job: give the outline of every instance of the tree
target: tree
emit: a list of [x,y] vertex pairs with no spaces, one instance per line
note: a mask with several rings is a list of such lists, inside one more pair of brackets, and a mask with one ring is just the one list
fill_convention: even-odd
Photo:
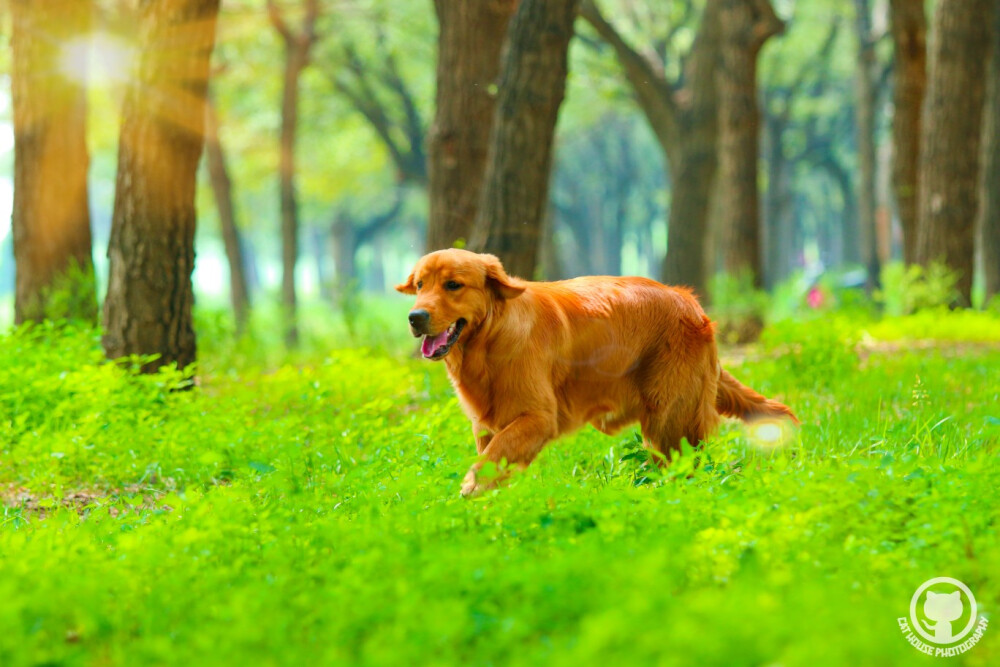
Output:
[[[764,203],[764,217],[767,232],[765,236],[765,283],[769,289],[788,277],[794,266],[800,223],[794,211],[795,193],[792,186],[795,163],[805,160],[816,146],[808,140],[814,135],[815,118],[800,112],[793,121],[793,111],[802,98],[813,100],[823,95],[829,81],[831,60],[840,31],[841,22],[836,19],[830,23],[829,31],[814,54],[798,63],[787,83],[772,81],[765,85],[763,97],[763,116],[765,128],[765,152],[767,171],[767,184]],[[789,150],[789,134],[792,127],[806,125],[805,144],[796,154]],[[787,53],[781,53],[778,58],[788,58]],[[823,151],[830,149],[828,142]]]
[[920,152],[919,215],[916,256],[919,263],[925,266],[941,259],[957,276],[957,306],[971,306],[972,271],[974,254],[974,222],[976,218],[980,181],[980,157],[981,125],[985,94],[985,80],[996,0],[939,0],[935,13],[930,56],[928,86],[924,109]]
[[245,263],[241,237],[237,224],[232,192],[232,184],[224,150],[219,135],[219,124],[215,106],[210,99],[206,105],[205,134],[205,152],[210,183],[216,203],[224,245],[230,271],[230,295],[235,318],[237,335],[242,334],[246,327],[249,316],[250,303],[249,292],[245,272]]
[[926,86],[926,43],[927,23],[923,0],[890,0],[891,28],[895,51],[895,81],[893,96],[894,111],[892,125],[892,136],[894,151],[892,161],[892,186],[903,236],[903,257],[906,264],[914,263],[917,233],[919,153],[921,130],[921,112]]
[[982,155],[983,173],[980,207],[980,229],[985,288],[985,303],[1000,293],[1000,9],[996,9],[992,37],[992,52],[988,72],[987,102],[983,122],[983,151]]
[[[581,15],[612,48],[665,156],[672,184],[671,201],[668,223],[668,240],[662,275],[666,283],[690,285],[702,296],[707,296],[706,246],[709,206],[717,165],[717,125],[715,67],[719,47],[718,0],[707,0],[695,40],[689,51],[679,58],[680,75],[673,79],[667,76],[667,60],[650,58],[649,53],[669,54],[675,37],[687,22],[687,15],[658,43],[641,51],[627,43],[620,33],[601,13],[593,0],[581,0]],[[685,15],[693,14],[693,2],[686,2]]]
[[118,169],[109,251],[109,285],[104,311],[104,347],[109,359],[135,354],[159,356],[141,367],[148,373],[170,363],[184,368],[196,359],[196,342],[192,324],[194,240],[196,217],[194,202],[196,170],[202,151],[209,63],[214,41],[219,0],[163,0],[141,4],[138,43],[144,45],[135,75],[125,96],[119,144]]
[[90,220],[87,181],[89,158],[86,143],[86,40],[91,20],[91,4],[72,0],[13,0],[11,5],[13,20],[13,59],[11,76],[15,141],[14,152],[14,199],[12,225],[16,266],[15,322],[68,317],[97,321],[97,302],[92,260]]
[[855,0],[855,20],[858,50],[856,81],[857,101],[856,111],[858,156],[858,224],[860,230],[862,257],[866,272],[866,291],[870,296],[880,285],[880,263],[877,245],[876,222],[876,153],[875,122],[877,99],[877,63],[875,49],[877,36],[873,33],[869,0]]
[[370,216],[360,216],[353,214],[345,207],[337,211],[331,224],[330,230],[333,241],[337,280],[337,286],[341,289],[349,289],[351,282],[357,278],[355,267],[355,258],[359,249],[363,245],[371,243],[394,222],[401,210],[404,200],[404,190],[397,186],[393,202],[386,211]]
[[498,0],[491,2],[463,2],[459,0],[434,0],[439,26],[435,117],[428,136],[429,158],[429,193],[430,215],[428,223],[427,249],[434,250],[452,246],[460,239],[468,240],[478,211],[496,99],[496,85],[500,70],[500,55],[510,20],[517,8],[518,0]]
[[557,152],[552,184],[553,230],[542,239],[547,241],[558,235],[560,241],[558,251],[553,250],[562,277],[585,275],[620,275],[622,271],[622,251],[627,237],[632,237],[640,262],[646,265],[645,273],[657,273],[662,262],[662,254],[655,253],[651,236],[654,222],[664,216],[659,196],[663,190],[664,172],[657,155],[648,151],[648,128],[641,126],[645,121],[630,114],[609,111],[593,126],[564,133]]
[[309,63],[311,50],[317,40],[316,25],[319,13],[319,0],[305,0],[305,11],[299,31],[292,31],[274,0],[268,0],[268,13],[271,24],[281,37],[285,48],[285,61],[281,113],[280,156],[279,172],[280,176],[282,248],[282,302],[284,310],[284,335],[286,346],[297,347],[299,335],[297,323],[295,271],[298,254],[298,213],[295,183],[295,148],[298,117],[299,83],[302,72]]
[[534,273],[540,239],[540,232],[546,208],[551,164],[552,146],[559,109],[563,100],[568,69],[568,50],[579,0],[522,0],[510,25],[503,58],[497,103],[490,138],[484,186],[471,246],[499,256],[510,274],[531,278]]
[[763,276],[760,238],[758,176],[760,113],[757,105],[756,84],[757,57],[761,48],[769,38],[783,32],[783,23],[774,12],[768,0],[721,0],[719,19],[721,32],[721,59],[716,73],[719,111],[719,168],[720,218],[723,222],[722,238],[724,269],[732,275],[750,272],[755,286],[761,286]]
[[346,98],[367,121],[388,152],[395,168],[397,183],[426,186],[428,180],[427,159],[424,149],[426,124],[412,92],[402,77],[396,57],[387,44],[384,33],[380,30],[376,33],[375,45],[378,62],[365,61],[351,42],[345,40],[340,48],[341,58],[326,69],[326,74],[335,90]]

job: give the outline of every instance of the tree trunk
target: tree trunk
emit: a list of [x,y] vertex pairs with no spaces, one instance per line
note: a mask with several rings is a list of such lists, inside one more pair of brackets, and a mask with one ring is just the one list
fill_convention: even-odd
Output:
[[721,215],[724,225],[722,236],[724,267],[727,272],[734,275],[749,272],[755,287],[761,287],[763,278],[760,235],[758,177],[760,117],[757,100],[756,70],[759,51],[767,39],[782,32],[783,24],[774,13],[768,0],[722,0],[720,9],[721,59],[717,74],[719,117],[719,173],[721,201]]
[[837,266],[856,262],[857,258],[855,253],[860,244],[857,237],[857,226],[850,223],[854,218],[856,210],[855,198],[852,179],[847,171],[831,154],[827,154],[817,166],[826,171],[840,191],[842,203],[841,215],[838,227],[840,232],[837,239],[838,246],[833,254],[838,259],[829,266]]
[[923,0],[890,0],[891,26],[895,49],[895,81],[893,97],[894,109],[892,128],[894,149],[892,171],[892,185],[903,235],[903,257],[907,265],[914,263],[917,233],[919,153],[921,130],[921,112],[926,84],[926,46],[927,24]]
[[568,49],[579,0],[521,0],[518,10],[511,22],[504,52],[497,104],[491,132],[483,192],[471,245],[500,257],[509,273],[531,279],[534,274],[550,179],[552,146],[559,109],[563,99],[568,68]]
[[791,202],[791,185],[789,181],[789,166],[784,151],[785,132],[788,122],[787,117],[778,116],[766,118],[765,144],[766,148],[768,174],[764,205],[766,234],[765,239],[765,283],[768,289],[772,289],[791,274],[794,263],[794,222],[789,210]]
[[663,151],[672,182],[668,229],[667,249],[662,268],[662,280],[669,284],[687,285],[703,296],[707,296],[707,246],[709,212],[717,166],[717,94],[714,76],[720,37],[718,18],[719,0],[707,0],[697,35],[687,58],[682,87],[678,90],[636,50],[627,44],[618,32],[601,14],[592,0],[582,0],[581,14],[613,48],[641,108]]
[[859,169],[858,178],[858,221],[861,245],[861,255],[866,271],[865,289],[869,297],[880,284],[880,266],[876,228],[876,171],[875,110],[877,94],[875,41],[872,34],[871,13],[868,0],[855,0],[856,35],[858,40],[858,49],[856,79],[856,92],[857,96],[856,119]]
[[496,84],[500,71],[500,56],[508,25],[517,7],[517,0],[434,0],[439,25],[436,106],[436,114],[428,136],[429,215],[427,241],[427,250],[446,248],[469,239],[478,210],[496,101]]
[[234,313],[237,335],[241,335],[245,330],[249,315],[250,301],[244,267],[244,261],[239,230],[236,223],[231,181],[224,152],[218,133],[218,118],[213,104],[209,101],[206,106],[205,135],[205,151],[210,183],[216,203],[224,245],[229,267],[231,301]]
[[305,13],[300,30],[295,32],[287,25],[274,0],[268,0],[269,19],[282,38],[285,48],[285,61],[282,98],[279,166],[282,252],[282,302],[284,313],[284,338],[286,346],[290,348],[297,347],[299,339],[297,316],[296,266],[298,255],[298,214],[295,184],[295,149],[298,114],[298,86],[301,73],[308,64],[312,47],[316,40],[315,25],[319,11],[318,0],[305,0]]
[[989,303],[990,299],[1000,293],[1000,8],[995,12],[992,45],[992,52],[987,79],[988,83],[987,100],[983,125],[983,178],[980,203],[980,227],[985,289],[984,303]]
[[306,63],[305,56],[295,44],[288,44],[286,50],[281,114],[280,151],[279,169],[282,253],[282,303],[284,311],[284,340],[287,347],[297,347],[299,338],[297,311],[296,269],[298,254],[298,214],[295,184],[295,144],[297,128],[298,102],[298,83],[301,72]]
[[920,155],[919,210],[917,261],[926,266],[941,259],[958,277],[956,306],[970,306],[974,252],[974,230],[980,182],[980,152],[986,69],[989,53],[996,0],[939,0],[935,14],[930,56],[929,84],[924,108]]
[[331,244],[329,231],[318,225],[309,227],[310,245],[315,266],[318,290],[321,300],[328,303],[334,301],[333,283],[328,266],[328,259],[331,254],[330,250]]
[[[91,233],[87,186],[88,156],[86,144],[86,53],[81,49],[67,56],[59,51],[74,37],[88,35],[91,19],[91,5],[73,0],[14,0],[11,5],[13,20],[12,98],[15,140],[14,191],[12,227],[16,268],[15,323],[45,319],[74,318],[97,322],[97,302],[91,250]],[[72,56],[72,74],[53,67]]]
[[355,262],[355,254],[357,249],[356,230],[349,215],[345,213],[338,213],[330,227],[333,245],[336,281],[335,290],[339,292],[352,289],[352,285],[357,281]]
[[118,172],[109,251],[109,286],[104,312],[104,347],[109,359],[135,354],[160,356],[141,367],[148,373],[168,363],[183,368],[195,361],[196,349],[192,320],[195,216],[195,175],[202,149],[207,85],[219,0],[171,0],[143,3],[138,43],[144,45],[137,77],[125,96],[119,145]]
[[687,73],[689,98],[679,101],[677,118],[678,128],[675,159],[669,165],[672,182],[672,200],[668,221],[668,244],[663,266],[663,282],[689,286],[702,296],[707,296],[710,270],[707,265],[706,237],[708,232],[709,207],[718,165],[718,99],[714,75],[720,47],[719,0],[708,0],[697,37],[692,47],[689,68]]

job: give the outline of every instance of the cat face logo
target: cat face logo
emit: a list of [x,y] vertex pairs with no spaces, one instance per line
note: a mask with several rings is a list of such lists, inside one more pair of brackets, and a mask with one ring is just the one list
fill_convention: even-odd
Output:
[[[910,643],[928,655],[951,656],[963,653],[978,642],[986,628],[987,618],[979,619],[977,602],[970,589],[961,581],[948,577],[936,577],[925,582],[916,590],[911,599],[909,609],[909,617],[898,619],[900,627]],[[926,644],[920,638],[930,643]]]
[[[969,588],[958,580],[946,577],[939,577],[930,580],[921,585],[911,598],[910,611],[910,618],[916,631],[925,639],[937,645],[947,645],[960,641],[973,630],[977,616],[977,603]],[[956,621],[968,619],[966,623],[959,625]],[[931,590],[932,586],[938,590]]]

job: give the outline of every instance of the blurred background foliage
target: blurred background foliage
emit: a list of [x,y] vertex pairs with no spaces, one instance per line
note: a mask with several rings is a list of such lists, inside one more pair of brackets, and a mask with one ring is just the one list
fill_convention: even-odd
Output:
[[[303,300],[342,306],[360,294],[382,294],[403,278],[413,260],[425,251],[428,202],[425,136],[434,116],[437,25],[432,3],[379,0],[322,0],[315,47],[301,78],[296,178],[301,222],[297,286]],[[759,180],[764,237],[787,239],[784,248],[766,248],[763,283],[770,292],[805,308],[807,294],[821,284],[837,289],[860,285],[864,251],[859,233],[859,171],[856,81],[858,74],[858,7],[868,7],[876,57],[875,143],[878,151],[875,184],[880,259],[883,266],[901,259],[901,235],[890,188],[893,62],[889,2],[858,3],[851,0],[774,0],[774,9],[786,23],[784,34],[768,41],[760,54],[758,79],[762,131]],[[566,98],[560,113],[541,262],[536,277],[553,279],[588,274],[636,274],[659,278],[668,243],[666,224],[673,191],[662,154],[611,49],[586,21],[577,19],[571,48]],[[265,0],[226,0],[221,3],[209,95],[217,111],[221,143],[232,180],[236,222],[242,235],[248,285],[255,305],[277,300],[280,281],[278,168],[283,44],[269,22]],[[100,0],[95,21],[100,38],[93,46],[87,139],[91,157],[90,180],[94,255],[101,296],[107,276],[106,249],[113,203],[122,82],[113,75],[136,50],[135,7],[120,0]],[[661,66],[667,79],[680,84],[704,3],[697,0],[605,0],[599,5],[624,39]],[[218,214],[203,159],[198,180],[195,291],[201,306],[226,308],[229,280]],[[12,203],[13,133],[8,85],[0,85],[0,300],[13,301],[14,269],[8,216]],[[720,290],[715,306],[724,315],[727,301],[750,310],[760,299],[747,286]],[[896,286],[915,283],[911,270],[896,266],[888,280]],[[291,24],[299,19],[304,2],[277,3]],[[0,78],[10,72],[10,48],[0,47]],[[893,308],[911,309],[927,298],[899,298]],[[10,40],[10,19],[4,14],[0,40]],[[981,281],[976,283],[974,302],[983,301]],[[11,307],[3,305],[0,318],[10,318]]]

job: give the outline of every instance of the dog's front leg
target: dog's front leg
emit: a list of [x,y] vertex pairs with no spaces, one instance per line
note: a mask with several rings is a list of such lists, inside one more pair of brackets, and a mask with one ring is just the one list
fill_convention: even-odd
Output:
[[[464,480],[461,491],[462,495],[468,497],[494,487],[508,475],[510,466],[526,467],[537,455],[548,441],[555,437],[557,429],[555,413],[536,411],[522,414],[491,438],[482,454],[482,459],[471,467]],[[479,472],[486,460],[496,464],[498,475],[488,480],[479,480]]]
[[484,425],[474,420],[472,423],[473,432],[476,444],[477,454],[482,455],[492,440],[494,435],[493,432]]

